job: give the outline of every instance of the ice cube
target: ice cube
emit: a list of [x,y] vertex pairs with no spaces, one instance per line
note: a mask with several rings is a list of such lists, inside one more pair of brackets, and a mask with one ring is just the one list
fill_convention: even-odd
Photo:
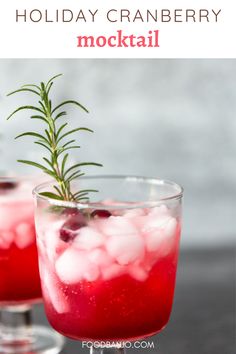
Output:
[[8,249],[10,246],[10,244],[6,243],[3,239],[2,240],[0,236],[0,250]]
[[97,264],[91,263],[88,256],[88,252],[78,250],[74,248],[70,247],[57,259],[55,267],[59,278],[64,282],[68,284],[72,284],[77,283],[84,279],[89,281],[93,281],[98,278],[100,273]]
[[113,264],[109,266],[102,269],[102,276],[104,280],[109,280],[113,278],[118,277],[126,273],[126,268],[127,267],[116,264]]
[[40,233],[39,237],[43,239],[45,244],[45,246],[49,260],[54,263],[56,257],[65,250],[68,246],[68,244],[61,239],[60,236],[60,232],[61,226],[63,223],[63,221],[61,221],[57,222],[51,223],[50,227],[48,227],[43,235]]
[[98,226],[100,228],[101,232],[108,236],[117,235],[129,235],[133,234],[135,235],[137,234],[137,230],[136,228],[131,221],[127,218],[119,216],[112,216],[107,219],[101,220]]
[[11,245],[15,237],[15,236],[14,232],[0,230],[0,248],[3,249],[8,249]]
[[171,218],[165,226],[165,228],[153,230],[151,230],[145,234],[145,239],[147,251],[152,252],[157,252],[158,257],[161,256],[165,256],[170,253],[174,246],[175,246],[175,242],[176,238],[175,238],[177,222],[175,218]]
[[140,260],[143,258],[144,254],[144,242],[141,236],[140,236],[136,233],[137,234],[125,235],[118,235],[109,237],[106,244],[106,248],[110,255],[115,258],[119,264],[124,265],[129,264],[136,261],[136,260]]
[[46,299],[46,301],[49,301],[57,312],[60,313],[65,313],[69,311],[70,310],[69,305],[64,294],[59,285],[56,281],[52,272],[53,271],[47,268],[49,267],[45,267],[45,263],[40,266],[41,277],[42,279],[42,285],[44,295]]
[[129,274],[135,279],[139,281],[145,281],[147,278],[148,277],[148,273],[139,265],[131,265],[129,268]]
[[[0,204],[0,224],[2,229],[7,230],[11,229],[14,227],[15,223],[15,210],[12,210],[10,206],[11,205],[6,205],[2,204],[1,206]],[[17,212],[19,215],[19,210]]]
[[177,235],[177,223],[176,219],[172,218],[169,222],[165,229],[163,231],[165,235],[165,241],[163,242],[161,252],[162,256],[166,256],[167,255],[171,252],[177,248],[177,244],[178,240]]
[[[27,200],[22,206],[22,202],[19,202],[19,204],[15,206],[15,210],[16,210],[19,216],[18,215],[19,220],[18,222],[23,220],[24,221],[32,221],[33,223],[34,217],[34,206],[33,201],[30,197],[29,200]],[[19,207],[20,209],[20,214],[19,211]]]
[[85,272],[84,275],[85,280],[86,280],[90,282],[96,281],[99,277],[100,276],[100,272],[98,266],[91,263],[90,262],[89,266]]
[[172,252],[176,249],[176,245],[175,238],[166,238],[168,239],[164,242],[163,243],[161,247],[160,252],[158,252],[158,255],[162,257],[164,257],[171,253]]
[[146,220],[145,224],[143,226],[142,230],[145,231],[146,231],[159,228],[165,228],[168,223],[171,219],[171,218],[172,217],[167,214],[159,215],[161,214],[156,215],[152,214],[153,215],[149,215],[149,216]]
[[7,230],[14,228],[16,224],[30,220],[32,222],[34,213],[33,204],[31,200],[31,198],[30,201],[22,202],[11,202],[1,203],[0,208],[0,224],[2,229]]
[[153,230],[146,233],[145,238],[146,245],[147,251],[152,252],[157,251],[159,248],[160,250],[161,245],[165,239],[165,235],[163,231],[159,229],[155,230]]
[[145,210],[140,208],[135,208],[137,209],[130,209],[125,212],[124,216],[128,218],[132,218],[140,216],[144,216],[145,214]]
[[169,239],[175,236],[175,234],[177,223],[176,219],[170,217],[166,223],[160,228],[152,229],[148,230],[145,234],[145,237],[146,247],[149,252],[153,252],[159,250],[171,241]]
[[149,213],[150,216],[158,216],[162,214],[162,215],[165,214],[169,214],[169,210],[166,205],[163,204],[157,207],[150,208]]
[[106,267],[110,266],[113,262],[113,259],[105,250],[101,249],[95,249],[91,251],[88,256],[90,261],[93,263],[94,263],[101,267]]
[[137,229],[137,230],[141,230],[139,231],[141,232],[143,228],[146,223],[147,219],[147,216],[138,216],[136,217],[130,218],[130,219],[134,225]]
[[175,218],[171,218],[166,225],[164,229],[164,232],[167,237],[173,237],[175,235],[177,226],[177,222]]
[[78,236],[74,239],[73,244],[73,246],[77,247],[81,249],[88,250],[96,248],[103,245],[105,237],[100,233],[91,227],[84,227],[80,229]]
[[33,225],[28,223],[19,223],[15,229],[15,240],[14,238],[15,243],[18,248],[23,249],[31,245],[35,240],[35,230]]
[[44,259],[47,259],[46,249],[44,241],[40,238],[37,238],[37,242],[38,254],[40,256]]

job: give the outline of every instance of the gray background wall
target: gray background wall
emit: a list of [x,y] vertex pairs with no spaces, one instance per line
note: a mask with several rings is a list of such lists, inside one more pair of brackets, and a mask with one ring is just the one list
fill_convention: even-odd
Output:
[[[17,158],[27,157],[35,159],[40,158],[40,153],[35,145],[35,152],[31,140],[13,141],[14,136],[32,127],[32,123],[23,112],[7,123],[4,118],[17,106],[29,102],[24,94],[10,98],[5,97],[6,93],[25,83],[36,83],[60,72],[65,73],[64,78],[58,80],[54,96],[56,101],[65,98],[76,98],[90,110],[90,115],[81,114],[77,111],[71,110],[71,124],[76,125],[75,120],[95,130],[95,134],[89,136],[85,133],[81,139],[82,148],[79,152],[81,159],[94,160],[104,163],[103,173],[148,175],[171,179],[183,185],[185,189],[184,208],[184,226],[182,247],[220,245],[234,243],[236,227],[235,187],[236,183],[236,60],[90,60],[0,60],[0,130],[3,137],[1,141],[1,165],[3,169],[25,173],[25,167],[20,166],[15,162]],[[101,171],[89,170],[93,173]]]

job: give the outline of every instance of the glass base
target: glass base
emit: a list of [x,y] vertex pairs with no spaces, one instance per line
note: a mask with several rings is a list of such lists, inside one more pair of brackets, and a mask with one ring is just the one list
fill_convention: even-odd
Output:
[[46,327],[33,325],[31,328],[31,333],[30,340],[25,338],[25,340],[14,338],[0,339],[0,354],[19,354],[17,353],[26,354],[56,354],[60,352],[65,342],[63,337],[52,329]]

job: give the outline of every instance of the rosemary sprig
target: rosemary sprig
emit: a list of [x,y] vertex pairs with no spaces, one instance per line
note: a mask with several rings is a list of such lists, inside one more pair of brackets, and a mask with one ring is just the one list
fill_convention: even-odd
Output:
[[44,148],[47,152],[47,157],[43,157],[43,163],[40,164],[36,162],[27,160],[18,160],[19,162],[39,168],[45,173],[56,179],[57,184],[53,185],[54,191],[40,193],[43,195],[53,199],[71,201],[77,201],[88,200],[88,193],[98,191],[94,189],[81,190],[74,192],[71,191],[71,182],[85,174],[80,169],[85,166],[102,166],[101,164],[90,162],[82,162],[68,166],[69,150],[81,148],[76,144],[76,140],[72,139],[67,141],[66,138],[79,131],[94,132],[90,129],[85,127],[78,127],[74,129],[68,129],[68,123],[59,124],[59,119],[68,113],[61,109],[66,105],[73,105],[88,113],[87,109],[77,101],[73,100],[66,100],[54,107],[50,98],[50,92],[55,79],[61,76],[62,73],[51,78],[47,83],[41,82],[40,85],[29,84],[21,86],[20,88],[8,94],[7,96],[22,92],[30,93],[37,96],[38,100],[38,105],[28,105],[19,107],[13,111],[7,119],[9,119],[19,111],[28,110],[33,112],[30,118],[42,121],[45,127],[40,133],[32,131],[23,133],[17,136],[16,139],[28,136],[36,138],[34,143]]

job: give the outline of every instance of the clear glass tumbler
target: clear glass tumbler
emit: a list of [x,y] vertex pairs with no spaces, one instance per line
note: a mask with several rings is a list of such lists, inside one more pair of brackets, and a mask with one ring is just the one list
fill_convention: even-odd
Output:
[[[165,327],[168,321],[172,306],[175,284],[181,226],[181,202],[183,191],[181,187],[173,182],[151,178],[120,176],[98,176],[79,179],[71,188],[92,189],[96,188],[99,192],[92,194],[89,202],[78,203],[54,200],[41,195],[39,193],[53,191],[53,183],[44,183],[33,190],[36,201],[36,226],[41,282],[47,317],[54,329],[71,339],[100,343],[108,342],[113,343],[117,353],[125,353],[121,343],[142,339],[157,333]],[[93,345],[89,353],[102,353],[103,349]]]
[[40,283],[34,221],[34,205],[32,195],[32,190],[38,180],[31,178],[10,178],[0,178],[0,353],[9,353],[58,353],[60,350],[64,341],[58,333],[46,327],[32,325],[31,314],[32,305],[42,301],[42,295]]

